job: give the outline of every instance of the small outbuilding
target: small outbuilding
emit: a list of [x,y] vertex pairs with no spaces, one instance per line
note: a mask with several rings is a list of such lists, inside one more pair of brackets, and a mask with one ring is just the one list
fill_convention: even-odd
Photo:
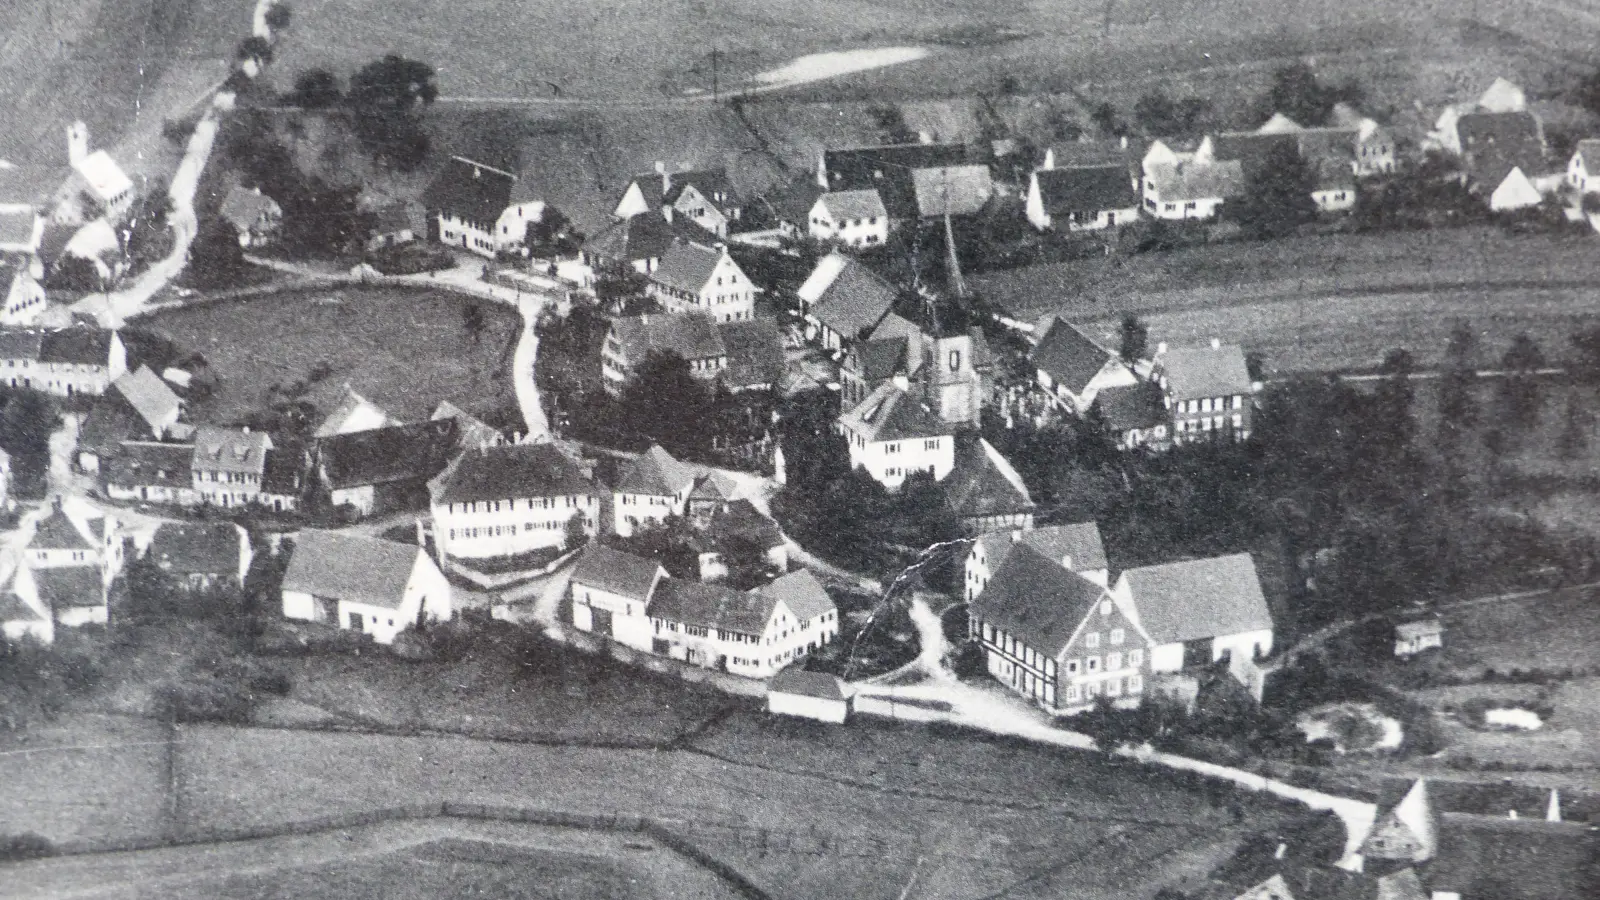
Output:
[[767,695],[769,712],[779,715],[788,715],[839,724],[846,722],[851,710],[851,698],[843,682],[833,675],[790,667],[780,672],[769,681]]
[[1401,658],[1413,656],[1425,650],[1442,647],[1443,627],[1442,623],[1437,617],[1402,623],[1395,627],[1394,655]]

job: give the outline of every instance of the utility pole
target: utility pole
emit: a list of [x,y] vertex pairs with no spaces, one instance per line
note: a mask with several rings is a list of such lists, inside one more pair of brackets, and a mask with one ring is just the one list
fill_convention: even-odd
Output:
[[719,54],[718,49],[714,46],[711,52],[713,92],[713,100],[714,104],[719,103]]

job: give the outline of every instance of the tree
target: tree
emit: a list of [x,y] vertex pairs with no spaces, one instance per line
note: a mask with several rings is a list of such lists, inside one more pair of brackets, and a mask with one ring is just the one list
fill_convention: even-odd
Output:
[[425,63],[390,54],[357,71],[352,77],[346,99],[354,114],[356,134],[373,155],[387,159],[403,170],[415,168],[426,155],[430,143],[415,113],[415,107],[431,105],[438,95],[434,69]]
[[1125,313],[1121,321],[1120,332],[1120,356],[1124,362],[1131,365],[1136,361],[1144,358],[1148,348],[1148,327],[1133,313]]
[[1175,123],[1177,116],[1177,106],[1164,91],[1157,90],[1141,95],[1134,107],[1134,119],[1141,127],[1146,135],[1154,137],[1169,136],[1176,132]]
[[907,125],[903,112],[899,106],[888,103],[879,103],[868,107],[868,112],[881,132],[885,141],[892,144],[916,143],[919,135]]
[[1412,410],[1414,394],[1411,378],[1415,370],[1414,359],[1408,350],[1401,348],[1389,351],[1379,369],[1383,377],[1374,396],[1376,418],[1374,439],[1379,447],[1386,449],[1392,454],[1406,452],[1415,434],[1415,422]]
[[315,68],[300,72],[296,77],[293,91],[284,97],[286,103],[308,109],[323,109],[335,106],[343,101],[343,95],[337,77],[327,69]]
[[644,439],[660,444],[673,455],[690,458],[705,458],[711,450],[711,436],[704,424],[712,413],[712,396],[705,383],[693,376],[687,362],[676,354],[652,352],[640,366],[631,382],[624,388],[621,399],[620,419]]
[[275,33],[280,32],[288,28],[291,22],[292,14],[291,8],[287,3],[278,0],[267,7],[264,14],[264,20],[269,29]]
[[1246,231],[1256,238],[1270,238],[1288,235],[1300,226],[1315,220],[1317,209],[1312,194],[1315,184],[1311,168],[1301,155],[1297,146],[1289,141],[1272,146],[1260,164],[1247,170],[1245,191],[1242,199],[1229,202],[1234,208],[1233,216]]
[[575,513],[565,524],[562,549],[568,552],[582,548],[588,543],[590,537],[585,525],[585,520],[582,513]]
[[236,52],[236,56],[240,61],[255,60],[263,64],[272,62],[273,51],[270,41],[266,38],[259,35],[252,35],[239,42]]
[[1120,136],[1126,133],[1127,129],[1126,124],[1122,122],[1119,114],[1115,107],[1110,102],[1102,102],[1093,109],[1090,114],[1090,120],[1104,135],[1113,136]]
[[485,316],[483,310],[477,302],[469,301],[462,306],[463,327],[469,338],[475,346],[480,343],[485,324]]
[[1477,376],[1477,337],[1467,322],[1458,322],[1451,331],[1445,354],[1445,369],[1440,385],[1440,426],[1450,433],[1445,435],[1444,446],[1450,452],[1456,446],[1462,432],[1475,426],[1478,420],[1478,408],[1472,397],[1472,388]]
[[188,262],[182,279],[193,287],[201,289],[222,289],[237,286],[241,281],[247,266],[236,228],[232,223],[218,216],[212,216],[201,220],[197,235],[189,247]]
[[172,202],[165,184],[157,183],[139,198],[129,215],[124,237],[124,253],[136,269],[141,269],[168,255],[173,249],[175,239],[168,220],[172,209]]
[[1564,415],[1563,427],[1557,439],[1557,450],[1561,459],[1573,460],[1588,449],[1589,432],[1592,427],[1592,422],[1582,407],[1579,395],[1574,391],[1569,393]]
[[1536,373],[1547,364],[1542,351],[1529,335],[1524,333],[1516,336],[1502,358],[1501,363],[1506,375],[1501,384],[1500,396],[1504,418],[1524,430],[1531,427],[1537,422],[1543,399]]
[[63,254],[51,266],[45,283],[48,289],[81,293],[92,293],[105,290],[106,284],[99,267],[95,262],[87,258],[71,254]]
[[569,219],[554,206],[546,205],[541,216],[537,220],[529,221],[525,229],[523,244],[532,256],[562,256],[576,253],[584,237],[574,230]]
[[1353,81],[1333,88],[1322,86],[1310,67],[1303,63],[1296,63],[1280,69],[1274,73],[1273,85],[1262,99],[1260,111],[1264,117],[1279,112],[1303,126],[1320,126],[1326,121],[1334,105],[1341,102],[1359,105],[1364,93]]

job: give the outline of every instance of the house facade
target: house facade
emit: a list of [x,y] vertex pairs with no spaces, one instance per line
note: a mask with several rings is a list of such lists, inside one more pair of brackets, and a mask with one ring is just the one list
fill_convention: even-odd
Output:
[[838,677],[824,673],[807,671],[792,665],[771,678],[767,692],[767,708],[770,713],[810,719],[835,724],[845,724],[851,711],[851,697],[849,690]]
[[1101,391],[1111,388],[1135,385],[1138,380],[1133,371],[1115,354],[1101,346],[1076,326],[1057,316],[1051,321],[1030,353],[1039,386],[1059,405],[1080,416],[1086,414]]
[[671,312],[698,312],[708,314],[717,322],[744,321],[753,318],[755,287],[723,246],[712,246],[690,241],[675,241],[665,252],[659,265],[646,276],[649,280],[648,292]]
[[887,211],[877,191],[869,189],[825,193],[818,197],[808,214],[808,235],[817,241],[834,242],[853,248],[869,248],[882,245],[887,238],[890,224]]
[[1108,564],[1101,536],[1096,523],[1087,522],[1038,528],[999,530],[978,535],[968,553],[963,565],[965,598],[969,603],[986,589],[994,572],[1003,564],[1016,546],[1027,546],[1064,568],[1102,586],[1108,584]]
[[1155,218],[1171,220],[1215,220],[1225,202],[1241,195],[1244,189],[1243,167],[1236,159],[1207,163],[1192,159],[1170,163],[1156,163],[1146,166],[1143,182],[1143,201],[1145,213]]
[[127,371],[125,347],[116,331],[83,326],[54,330],[0,329],[0,377],[12,386],[31,388],[64,397],[86,394],[98,396]]
[[668,578],[658,585],[648,609],[652,630],[652,653],[750,678],[769,678],[788,665],[831,642],[838,634],[838,613],[831,600],[809,573],[802,569],[761,588],[743,593],[717,585]]
[[1600,193],[1600,139],[1585,139],[1579,141],[1572,155],[1569,159],[1566,172],[1566,182],[1571,189],[1579,194]]
[[863,468],[872,478],[891,490],[897,490],[913,473],[926,472],[942,482],[953,470],[955,458],[955,427],[944,422],[914,394],[904,378],[881,386],[860,403],[839,417],[838,426],[847,443],[852,468]]
[[582,553],[570,577],[573,624],[578,630],[607,637],[641,652],[652,652],[653,625],[645,611],[658,584],[667,578],[667,572],[657,562],[606,547],[592,542]]
[[25,326],[34,324],[40,319],[48,307],[44,288],[33,275],[29,265],[0,257],[0,290],[3,294],[3,304],[0,308],[0,326]]
[[687,363],[691,376],[710,382],[720,377],[728,370],[730,355],[720,323],[708,314],[696,312],[649,315],[613,318],[602,347],[601,366],[604,389],[614,395],[619,394],[653,352],[676,355]]
[[223,507],[235,507],[251,504],[257,500],[262,486],[266,455],[274,447],[268,435],[247,429],[226,429],[213,426],[201,426],[195,430],[191,465],[192,487],[201,502]]
[[878,327],[891,313],[898,290],[885,279],[861,263],[841,253],[830,253],[819,261],[797,292],[801,313],[807,321],[807,337],[818,342],[826,350],[837,351],[860,339],[862,335]]
[[1247,440],[1251,434],[1253,411],[1252,384],[1243,348],[1214,341],[1210,347],[1166,349],[1162,344],[1153,361],[1152,378],[1162,389],[1165,403],[1172,418],[1172,437],[1175,444],[1212,440]]
[[685,516],[688,500],[701,474],[698,468],[679,461],[658,445],[653,445],[624,469],[613,492],[613,532],[620,536],[629,538],[643,524],[664,522],[668,516]]
[[442,572],[422,548],[389,541],[332,532],[307,529],[298,533],[283,580],[281,595],[284,618],[320,623],[371,635],[378,644],[390,643],[407,627],[426,620],[449,620],[453,613],[451,587]]
[[313,471],[316,475],[316,487],[326,499],[328,505],[363,517],[394,511],[427,507],[429,480],[444,470],[458,449],[459,427],[455,419],[440,419],[337,434],[317,439],[312,446]]
[[587,536],[598,533],[602,515],[602,492],[574,463],[552,444],[515,444],[463,451],[430,485],[433,532],[441,553],[450,557],[477,559],[512,556],[537,550],[563,547],[570,522],[578,520]]
[[1237,657],[1258,661],[1272,652],[1274,627],[1253,561],[1248,553],[1141,567],[1124,571],[1109,593],[1137,620],[1150,642],[1150,666],[1153,673],[1174,673]]
[[200,495],[194,486],[192,466],[195,445],[144,441],[123,441],[118,452],[102,469],[107,496],[115,500],[180,505],[185,506],[200,503]]
[[[427,188],[424,197],[430,228],[439,242],[448,246],[458,246],[481,256],[493,258],[512,236],[506,214],[511,211],[511,197],[516,175],[499,168],[457,155],[450,159],[441,173]],[[514,237],[519,246],[523,235],[519,232]]]
[[1030,223],[1039,230],[1057,229],[1072,232],[1103,230],[1131,223],[1138,219],[1140,203],[1125,163],[1096,166],[1052,168],[1036,171],[1030,176],[1024,210]]

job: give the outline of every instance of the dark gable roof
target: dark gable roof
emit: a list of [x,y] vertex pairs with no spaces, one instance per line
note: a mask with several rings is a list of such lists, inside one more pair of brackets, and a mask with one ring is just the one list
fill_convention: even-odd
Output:
[[463,503],[535,497],[553,497],[579,495],[599,496],[601,491],[559,448],[551,444],[520,444],[465,450],[435,484],[433,500],[434,504]]
[[696,542],[703,549],[724,550],[731,542],[739,540],[748,541],[766,551],[785,545],[785,537],[775,522],[758,511],[748,499],[728,501],[725,509],[716,513],[704,529],[704,540]]
[[1236,345],[1222,345],[1215,348],[1173,348],[1158,357],[1158,364],[1165,379],[1167,390],[1174,400],[1199,399],[1250,394],[1251,384],[1247,362],[1242,348]]
[[846,699],[840,679],[835,676],[820,672],[806,671],[795,666],[791,666],[782,670],[769,681],[768,692],[798,695],[827,700],[842,701]]
[[307,529],[298,532],[282,584],[281,590],[393,609],[399,608],[413,568],[421,551],[417,546],[349,534]]
[[607,547],[596,542],[589,545],[582,553],[570,576],[571,583],[591,587],[611,593],[647,602],[661,566],[656,561]]
[[856,343],[845,355],[842,366],[868,383],[877,383],[892,377],[900,372],[909,374],[910,346],[906,337],[881,338]]
[[131,487],[140,485],[176,487],[188,487],[192,485],[191,463],[193,452],[193,445],[127,441],[120,443],[117,455],[111,459],[107,474],[108,484]]
[[483,230],[491,230],[508,205],[515,176],[487,165],[458,157],[452,157],[424,193],[424,204],[430,216],[441,214],[461,219]]
[[710,359],[729,355],[723,331],[709,314],[697,312],[683,312],[619,318],[612,321],[612,330],[629,364],[636,366],[644,362],[651,352],[672,353],[686,360]]
[[181,574],[238,575],[244,533],[233,523],[164,523],[154,532],[148,552],[149,558],[166,570]]
[[770,386],[779,382],[786,365],[781,336],[775,319],[763,317],[745,321],[722,323],[718,328],[727,356],[727,367],[719,376],[730,389],[737,390]]
[[49,363],[66,363],[105,366],[109,364],[112,341],[115,335],[114,331],[88,327],[74,327],[44,332],[39,351],[39,361]]
[[1127,579],[1141,624],[1156,644],[1166,644],[1271,629],[1273,625],[1253,560],[1247,552],[1214,558],[1170,563],[1127,570],[1122,576]]
[[[827,256],[817,264],[820,271],[823,266],[837,267],[837,273],[828,284],[822,286],[812,303],[811,314],[823,325],[848,340],[853,340],[864,330],[875,327],[891,310],[899,291],[885,279],[860,262],[845,256]],[[813,272],[813,277],[826,276],[827,271]]]
[[851,430],[862,435],[869,442],[911,440],[953,435],[955,431],[954,427],[941,421],[914,394],[902,390],[891,381],[881,385],[841,418]]
[[[78,436],[78,448],[105,457],[113,455],[125,440],[152,437],[150,429],[139,414],[133,410],[125,400],[114,394],[107,394],[98,399],[84,420]],[[188,469],[188,458],[186,455],[184,467],[186,474]]]
[[653,281],[673,289],[696,295],[706,287],[719,263],[725,254],[724,250],[696,242],[676,240],[666,249],[657,268],[648,277]]
[[1044,527],[1020,532],[1002,531],[985,534],[978,538],[986,553],[991,572],[998,569],[1016,546],[1028,546],[1047,558],[1066,568],[1065,562],[1070,561],[1073,571],[1101,570],[1109,567],[1098,525],[1092,521],[1088,522]]
[[1077,212],[1097,212],[1138,207],[1139,202],[1134,193],[1127,169],[1121,165],[1065,168],[1040,171],[1034,174],[1039,183],[1039,191],[1045,212],[1053,216]]
[[1454,893],[1466,900],[1572,900],[1581,897],[1592,897],[1600,861],[1600,830],[1585,824],[1446,813],[1441,816],[1438,853],[1427,867],[1427,880],[1432,891]]
[[302,460],[299,451],[291,448],[276,448],[266,451],[265,455],[261,485],[262,493],[286,496],[297,496],[301,493],[303,473]]
[[1159,385],[1148,381],[1141,381],[1133,385],[1107,387],[1096,395],[1095,406],[1099,408],[1103,422],[1108,428],[1119,433],[1134,429],[1145,430],[1168,422],[1170,417]]
[[775,601],[759,592],[743,593],[723,586],[669,578],[659,583],[648,608],[648,615],[658,619],[758,636],[763,633],[774,609]]
[[947,503],[958,518],[972,518],[1031,513],[1035,506],[1024,483],[1013,467],[991,444],[981,438],[976,440],[958,440],[954,468],[944,482]]
[[699,474],[694,467],[677,460],[660,445],[652,445],[622,472],[615,490],[619,493],[658,496],[670,496],[686,487],[691,487]]
[[38,361],[44,336],[41,331],[33,329],[0,328],[0,359]]
[[1539,123],[1532,114],[1525,112],[1511,113],[1470,113],[1459,117],[1457,129],[1469,177],[1484,189],[1493,191],[1514,168],[1519,168],[1530,178],[1548,173]]
[[[675,204],[685,188],[692,185],[706,200],[725,210],[739,206],[740,198],[725,169],[703,169],[668,173],[669,188],[660,196],[663,203],[669,205]],[[660,176],[640,176],[641,186],[647,184],[646,177],[656,177],[656,184],[660,183]]]
[[585,241],[583,248],[584,252],[599,259],[615,263],[628,263],[661,259],[675,240],[711,242],[717,240],[714,235],[697,225],[682,218],[669,222],[659,215],[639,215],[610,224]]
[[987,587],[972,603],[972,615],[981,622],[1003,630],[1020,639],[1032,649],[1053,657],[1065,649],[1079,625],[1093,610],[1104,594],[1104,588],[1066,569],[1028,545],[1017,545],[993,575]]
[[1088,337],[1077,326],[1057,317],[1029,355],[1035,367],[1047,373],[1058,384],[1075,393],[1080,393],[1107,364],[1116,360],[1117,356]]
[[31,549],[79,550],[93,549],[93,545],[89,542],[78,528],[60,507],[55,507],[48,516],[37,524],[34,535],[27,546]]
[[809,215],[817,200],[826,192],[810,178],[795,182],[773,196],[768,200],[777,221],[786,222],[803,228],[809,224]]
[[459,424],[453,418],[339,434],[317,439],[316,454],[331,490],[412,480],[427,480],[442,471],[457,449]]
[[1212,137],[1213,159],[1218,162],[1233,161],[1240,162],[1246,177],[1253,177],[1262,170],[1275,152],[1291,152],[1297,155],[1301,153],[1300,134],[1295,132],[1278,133],[1244,132],[1222,132]]
[[876,189],[890,217],[898,219],[914,218],[919,214],[912,172],[918,169],[954,166],[980,161],[967,146],[952,144],[906,144],[871,147],[825,150],[823,154],[823,167],[827,175],[831,191]]
[[107,601],[106,589],[98,568],[91,565],[34,569],[34,576],[41,597],[52,609],[65,608],[90,608],[105,605]]

